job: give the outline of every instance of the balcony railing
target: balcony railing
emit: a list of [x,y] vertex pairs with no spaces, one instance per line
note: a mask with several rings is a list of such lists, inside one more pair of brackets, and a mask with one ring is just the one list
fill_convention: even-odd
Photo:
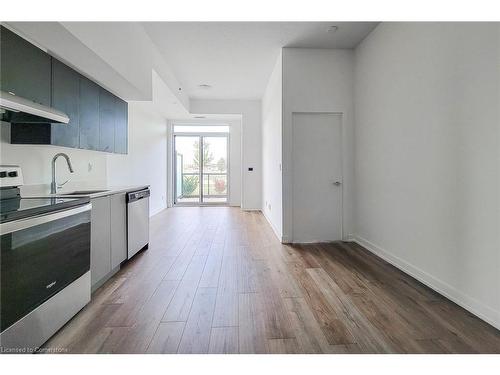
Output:
[[[227,173],[212,172],[202,173],[203,185],[203,196],[206,197],[221,198],[227,196]],[[181,175],[181,193],[178,192],[179,198],[190,198],[199,197],[200,192],[199,189],[199,180],[200,174],[195,172],[183,172]]]

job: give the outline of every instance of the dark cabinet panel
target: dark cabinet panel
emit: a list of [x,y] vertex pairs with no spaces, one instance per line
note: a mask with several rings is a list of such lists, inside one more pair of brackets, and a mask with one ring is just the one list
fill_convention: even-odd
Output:
[[0,64],[1,68],[0,77],[0,86],[2,91],[11,92],[23,97],[44,105],[50,106],[51,90],[51,57],[43,51],[4,27],[0,27]]
[[79,147],[83,149],[95,150],[99,150],[99,95],[100,89],[98,85],[83,76],[80,76],[79,114],[80,136],[80,142]]
[[37,144],[46,145],[51,143],[51,124],[16,124],[11,126],[11,130],[10,141],[13,144]]
[[115,108],[116,108],[115,131],[115,142],[114,153],[127,154],[128,130],[128,103],[116,97],[116,103]]
[[99,151],[114,152],[115,125],[116,111],[115,109],[116,105],[115,96],[104,89],[100,88],[99,99],[99,132],[100,136],[99,147]]
[[4,27],[0,26],[1,51],[0,56],[0,90],[10,91],[18,95],[42,104],[53,107],[67,114],[70,119],[69,124],[15,124],[11,126],[11,144],[49,144],[68,147],[126,154],[128,138],[128,104],[90,80]]
[[78,73],[69,67],[53,58],[52,69],[52,107],[53,107],[67,114],[70,120],[68,124],[52,124],[51,144],[56,145],[77,148],[79,147],[79,85],[80,77]]

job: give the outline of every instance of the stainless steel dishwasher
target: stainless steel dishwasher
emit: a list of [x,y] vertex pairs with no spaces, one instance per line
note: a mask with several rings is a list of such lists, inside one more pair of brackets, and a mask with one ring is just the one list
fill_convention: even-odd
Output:
[[150,192],[149,188],[141,190],[127,193],[127,240],[128,260],[139,251],[146,248],[147,250],[149,243],[149,202]]

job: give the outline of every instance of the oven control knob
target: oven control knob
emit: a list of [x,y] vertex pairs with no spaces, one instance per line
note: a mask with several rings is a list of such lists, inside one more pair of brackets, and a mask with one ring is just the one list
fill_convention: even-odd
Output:
[[16,177],[18,176],[18,172],[16,171],[10,171],[9,173],[8,171],[8,176],[11,177]]
[[5,171],[1,171],[0,174],[0,178],[4,178],[7,177],[7,172]]

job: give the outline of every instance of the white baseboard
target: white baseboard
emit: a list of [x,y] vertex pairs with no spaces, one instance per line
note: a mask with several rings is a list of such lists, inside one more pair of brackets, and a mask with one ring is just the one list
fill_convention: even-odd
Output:
[[281,243],[286,243],[284,240],[284,239],[277,229],[273,224],[269,217],[266,214],[264,210],[260,210],[265,218],[272,229],[274,233],[278,239]]
[[343,241],[350,242],[356,242],[355,239],[355,235],[353,234],[348,234],[344,237]]
[[357,243],[371,252],[424,284],[447,298],[498,329],[500,329],[500,312],[495,310],[472,297],[465,294],[456,289],[452,286],[444,282],[422,270],[410,264],[386,250],[357,235],[348,235],[347,238],[352,241]]
[[151,212],[150,213],[150,217],[151,217],[157,214],[166,209],[167,209],[167,206],[166,205],[164,206],[159,207]]

